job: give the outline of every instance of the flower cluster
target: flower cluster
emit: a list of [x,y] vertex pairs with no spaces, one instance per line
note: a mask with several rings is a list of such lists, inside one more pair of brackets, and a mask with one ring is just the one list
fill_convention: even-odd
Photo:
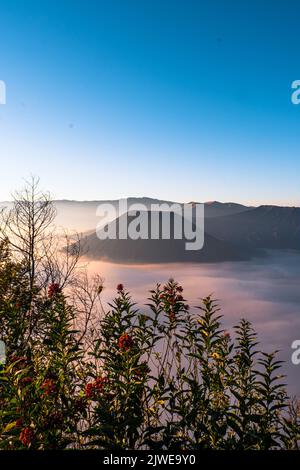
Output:
[[56,295],[61,292],[61,289],[58,283],[53,283],[49,285],[48,290],[48,298],[52,298]]
[[230,339],[230,334],[226,329],[223,333],[223,337],[224,339],[229,341]]
[[34,435],[33,431],[30,427],[26,427],[21,430],[19,438],[20,442],[26,447],[30,447],[30,446],[32,443]]
[[119,338],[118,342],[118,346],[120,350],[124,350],[127,351],[131,349],[133,347],[134,343],[134,342],[131,336],[127,333],[123,333]]
[[47,396],[55,393],[56,391],[56,384],[54,380],[50,378],[46,379],[45,379],[40,388],[43,392],[44,393],[42,394]]
[[163,291],[160,295],[160,299],[163,304],[164,309],[168,315],[171,322],[174,322],[176,319],[176,315],[179,311],[184,310],[188,310],[189,306],[184,304],[184,299],[182,295],[183,290],[182,286],[177,283],[171,278],[168,283],[163,287]]
[[105,391],[105,387],[109,382],[108,378],[103,377],[99,376],[94,381],[87,384],[85,388],[85,392],[86,398],[95,400]]

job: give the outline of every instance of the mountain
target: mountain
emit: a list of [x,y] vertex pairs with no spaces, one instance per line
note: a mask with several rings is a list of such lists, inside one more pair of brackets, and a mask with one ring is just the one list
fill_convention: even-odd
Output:
[[294,207],[281,207],[264,205],[244,212],[205,219],[205,231],[221,240],[243,247],[271,249],[291,249],[300,250],[300,208]]
[[[115,209],[118,209],[119,200],[101,200],[87,201],[65,200],[55,200],[54,204],[57,210],[56,225],[66,229],[76,230],[80,232],[91,232],[97,225],[99,218],[96,214],[98,206],[104,204],[110,204],[112,209],[108,215],[111,221],[122,214],[116,213]],[[219,216],[228,215],[250,210],[253,208],[232,202],[224,203],[216,201],[204,203],[205,207],[205,217],[209,218]],[[156,204],[162,205],[182,204],[171,201],[145,197],[131,197],[127,199],[127,205],[140,204],[144,205],[147,210],[151,210],[151,205]],[[0,202],[0,207],[12,208],[11,200],[6,202]],[[197,203],[193,202],[189,203],[193,205]]]
[[[98,259],[121,263],[132,263],[136,264],[141,263],[190,262],[209,262],[232,261],[245,260],[250,258],[251,254],[251,249],[244,250],[234,246],[230,243],[219,240],[215,237],[205,232],[204,241],[204,247],[200,250],[188,251],[185,246],[186,240],[182,239],[174,239],[173,235],[170,240],[158,239],[159,240],[150,239],[151,227],[151,214],[149,210],[146,214],[148,222],[148,239],[110,239],[100,240],[95,232],[86,236],[82,240],[83,244],[86,249],[86,256],[94,260]],[[120,224],[125,224],[126,229],[137,216],[123,214],[123,215],[114,221],[106,225],[103,231],[114,230],[114,224],[116,224],[116,233],[119,234],[119,230]],[[183,219],[179,215],[173,214],[171,218],[171,234],[174,234],[174,223],[181,223]]]
[[[99,240],[95,232],[88,235],[85,240],[88,251],[87,256],[94,259],[105,259],[116,262],[133,263],[148,263],[188,261],[197,262],[213,262],[247,260],[254,256],[261,256],[268,249],[289,249],[300,250],[300,208],[293,207],[261,206],[254,208],[231,203],[225,204],[215,202],[210,204],[205,204],[205,241],[203,249],[196,251],[186,251],[185,246],[185,240],[104,240]],[[128,217],[128,224],[135,218]],[[116,222],[117,226],[120,220]]]
[[[57,217],[55,222],[57,226],[85,233],[84,239],[88,250],[88,257],[99,259],[107,259],[117,262],[131,262],[135,263],[150,262],[167,262],[188,261],[205,262],[232,261],[244,259],[260,255],[267,249],[285,249],[300,250],[300,207],[284,207],[268,205],[253,207],[231,202],[223,203],[216,201],[204,203],[205,211],[205,244],[203,249],[197,252],[185,250],[185,240],[99,240],[95,233],[99,218],[97,211],[98,206],[102,204],[110,204],[105,224],[109,224],[123,215],[117,211],[119,204],[119,200],[79,201],[58,200],[54,201],[57,211]],[[143,197],[126,199],[128,208],[133,204],[142,204],[147,211],[151,210],[153,204],[160,205],[166,204],[170,206],[175,202]],[[2,202],[0,207],[11,207],[11,202]],[[196,202],[190,201],[190,205],[195,206]]]
[[[114,220],[117,216],[122,215],[115,211],[119,208],[119,200],[104,200],[86,201],[64,200],[55,200],[54,202],[57,212],[56,222],[57,226],[64,228],[75,230],[79,232],[90,232],[94,230],[99,222],[99,218],[97,215],[97,209],[100,205],[109,204],[111,207],[107,214],[110,221]],[[139,197],[131,197],[127,199],[127,206],[135,204],[143,204],[146,209],[150,209],[152,204],[162,204],[166,203],[170,205],[175,203],[174,202],[145,197],[137,198]]]
[[[99,205],[106,204],[112,205],[108,215],[110,222],[122,214],[114,212],[118,208],[119,200],[106,200],[84,201],[60,200],[54,201],[57,212],[56,224],[61,227],[72,229],[81,232],[91,232],[97,225],[99,218],[96,214],[97,209]],[[253,209],[243,205],[230,202],[228,203],[223,203],[216,201],[205,203],[205,218],[234,214]],[[182,204],[171,201],[145,197],[132,197],[127,199],[127,205],[140,204],[144,205],[147,210],[151,210],[151,205],[156,204],[162,205]],[[193,202],[189,203],[193,205],[197,203]]]
[[205,202],[205,218],[218,217],[227,215],[231,215],[252,210],[253,208],[254,207],[244,206],[245,205],[230,202],[226,203],[222,203],[217,201],[214,201],[210,202]]

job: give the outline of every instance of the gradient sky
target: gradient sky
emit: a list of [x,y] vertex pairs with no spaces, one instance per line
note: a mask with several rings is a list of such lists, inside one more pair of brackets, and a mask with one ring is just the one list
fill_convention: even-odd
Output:
[[300,107],[291,104],[291,82],[300,78],[299,27],[300,1],[242,0],[171,1],[163,0],[42,0],[2,0],[0,7],[0,79],[7,83],[7,104],[0,106],[0,148],[1,170],[0,200],[8,199],[12,190],[22,186],[22,179],[32,174],[39,175],[43,187],[50,190],[56,198],[79,199],[102,199],[144,195],[182,201],[199,200],[214,200],[244,202],[253,204],[268,203],[299,205],[300,171]]

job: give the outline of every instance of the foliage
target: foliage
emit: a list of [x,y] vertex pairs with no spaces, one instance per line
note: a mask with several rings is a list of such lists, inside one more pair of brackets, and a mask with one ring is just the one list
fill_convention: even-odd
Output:
[[30,186],[20,195],[0,226],[0,338],[6,345],[6,361],[0,365],[0,449],[142,449],[165,450],[226,449],[258,450],[279,449],[298,449],[300,441],[300,419],[299,402],[288,398],[280,371],[282,365],[275,353],[267,353],[259,349],[255,331],[249,321],[242,319],[230,333],[222,328],[222,316],[217,302],[210,296],[202,299],[198,308],[191,310],[183,296],[183,288],[171,278],[165,285],[158,285],[152,290],[146,306],[140,310],[122,284],[118,284],[116,296],[105,313],[101,303],[102,281],[98,276],[91,280],[83,270],[76,270],[81,248],[66,236],[65,250],[61,251],[51,228],[51,238],[48,231],[54,215],[51,200],[38,191],[35,179]]
[[[281,363],[276,358],[276,354],[267,354],[259,350],[254,332],[249,322],[243,319],[235,328],[236,336],[234,342],[228,332],[222,329],[221,318],[217,304],[210,296],[204,299],[197,312],[191,312],[182,296],[182,287],[171,279],[165,286],[157,285],[151,294],[144,314],[138,309],[122,285],[118,286],[117,295],[98,325],[97,336],[90,351],[85,351],[80,340],[80,333],[72,328],[76,312],[58,285],[51,285],[46,295],[41,293],[36,294],[34,307],[38,310],[40,318],[34,337],[20,357],[19,328],[11,328],[5,337],[8,355],[0,376],[1,409],[0,414],[0,449],[62,449],[66,448],[133,449],[258,449],[299,448],[299,412],[289,401],[279,374]],[[14,276],[19,276],[19,266],[6,259],[6,268],[2,265],[1,280],[7,282],[7,294],[1,293],[1,324],[9,324],[11,317],[15,323],[21,310],[26,307],[26,296],[22,291],[19,301],[24,304],[7,308],[15,283]]]

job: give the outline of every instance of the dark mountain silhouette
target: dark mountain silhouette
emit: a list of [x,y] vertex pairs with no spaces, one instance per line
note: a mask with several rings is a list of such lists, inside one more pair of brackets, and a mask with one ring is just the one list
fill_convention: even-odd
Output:
[[[57,224],[60,226],[86,232],[84,237],[89,257],[97,259],[105,259],[117,262],[128,262],[137,263],[190,261],[201,262],[211,262],[243,260],[255,256],[262,255],[267,249],[290,249],[300,251],[300,207],[285,207],[266,205],[251,207],[230,202],[226,203],[215,201],[205,203],[205,241],[204,248],[199,251],[185,251],[185,240],[98,240],[94,229],[99,221],[96,211],[99,204],[108,203],[114,208],[118,208],[118,200],[94,201],[76,201],[60,200],[54,202],[58,211]],[[128,207],[133,204],[143,204],[149,211],[153,204],[174,204],[174,202],[144,197],[140,198],[127,198]],[[1,202],[0,206],[10,208],[12,202]],[[109,223],[115,219],[115,211],[113,210],[107,223]],[[196,202],[189,202],[194,206]]]
[[252,210],[254,208],[252,207],[246,206],[239,204],[230,202],[226,203],[222,203],[217,201],[214,201],[210,202],[205,202],[205,217],[209,218],[212,217],[218,217],[227,215],[231,215],[243,212]]
[[[87,256],[93,259],[103,259],[123,263],[150,263],[187,261],[200,262],[213,262],[247,260],[254,256],[261,256],[269,249],[285,249],[300,250],[300,208],[272,206],[249,207],[233,203],[222,203],[216,201],[209,203],[205,203],[205,240],[204,247],[198,251],[186,251],[185,246],[186,240],[177,240],[173,238],[169,240],[152,240],[149,233],[149,239],[123,240],[118,240],[118,225],[126,215],[122,215],[117,220],[117,239],[100,240],[93,229],[88,232],[84,238],[87,251]],[[133,203],[141,203],[150,208],[152,203],[162,204],[167,201],[154,200],[149,198],[129,198],[128,206]],[[79,203],[82,204],[93,204],[94,208],[101,202],[95,201],[91,203]],[[136,217],[130,215],[127,220],[128,224]],[[149,232],[151,226],[151,220],[149,219]],[[118,201],[112,201],[117,207]],[[193,206],[197,203],[190,202]]]
[[[155,240],[150,238],[151,230],[151,221],[150,210],[146,214],[148,221],[148,239],[139,239],[135,240],[129,239],[110,239],[100,240],[96,233],[88,234],[83,240],[87,256],[92,259],[99,259],[122,263],[152,263],[175,262],[209,262],[232,261],[244,260],[249,259],[252,253],[250,249],[245,250],[234,246],[228,242],[221,241],[209,234],[205,233],[203,249],[196,251],[187,251],[185,244],[187,240],[183,239],[178,240],[173,238],[174,224],[182,216],[171,214],[171,239],[164,240],[162,239]],[[116,219],[117,235],[119,232],[120,223],[125,223],[128,228],[129,224],[137,217],[127,214]],[[110,230],[114,221],[104,227],[104,231]]]
[[207,218],[205,222],[205,231],[221,240],[243,247],[271,249],[291,249],[300,250],[300,208],[291,207],[265,206],[261,206],[251,210],[229,215],[211,218]]

